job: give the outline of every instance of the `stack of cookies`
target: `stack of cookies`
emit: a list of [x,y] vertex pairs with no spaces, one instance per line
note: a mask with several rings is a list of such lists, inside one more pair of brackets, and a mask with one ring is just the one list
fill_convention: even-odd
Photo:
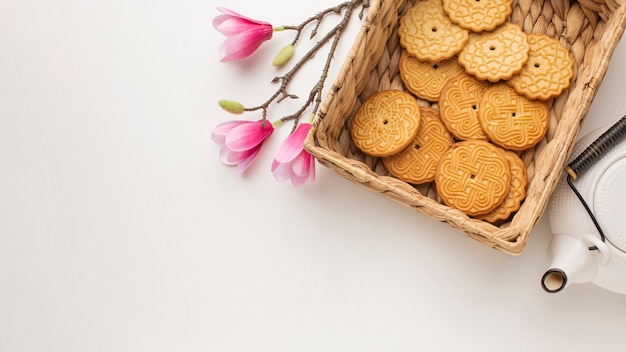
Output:
[[[399,71],[406,90],[390,90],[379,92],[361,104],[352,120],[351,135],[355,144],[363,153],[380,158],[392,175],[410,184],[417,185],[434,181],[442,202],[476,218],[494,223],[507,220],[518,210],[525,197],[528,181],[526,169],[518,154],[537,145],[547,133],[550,111],[548,102],[568,88],[573,75],[573,61],[568,50],[555,39],[545,35],[526,34],[519,26],[506,21],[511,13],[512,0],[421,0],[401,18],[398,31],[403,52],[399,62]],[[430,103],[420,105],[417,99]]]

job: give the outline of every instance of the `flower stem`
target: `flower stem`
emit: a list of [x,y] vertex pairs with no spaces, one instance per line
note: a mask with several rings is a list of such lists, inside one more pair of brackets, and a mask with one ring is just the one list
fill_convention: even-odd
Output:
[[312,115],[316,114],[321,104],[324,85],[328,76],[331,64],[341,36],[347,27],[353,12],[356,8],[361,7],[359,18],[362,18],[364,11],[369,5],[369,0],[351,0],[325,10],[307,19],[297,26],[284,26],[278,27],[287,30],[296,30],[296,35],[292,43],[294,46],[298,41],[303,31],[310,23],[317,22],[311,34],[310,39],[317,35],[319,27],[327,15],[334,13],[339,14],[343,13],[342,20],[324,36],[285,74],[274,78],[271,83],[280,83],[280,87],[276,90],[272,96],[262,104],[254,107],[246,108],[245,111],[253,111],[262,110],[262,116],[263,120],[267,119],[269,107],[274,103],[279,103],[286,99],[299,99],[299,97],[288,92],[288,87],[296,73],[308,62],[313,58],[318,51],[328,43],[332,41],[328,55],[319,80],[315,83],[310,92],[308,98],[302,106],[302,107],[292,114],[283,117],[279,120],[283,122],[290,120],[294,120],[294,130],[296,127],[300,116],[308,109],[312,106]]
[[345,9],[351,11],[358,6],[365,2],[362,0],[354,0],[345,2],[333,7],[328,8],[309,18],[300,24],[296,26],[282,26],[283,29],[288,30],[293,30],[298,31],[291,45],[296,45],[305,27],[307,27],[311,22],[316,22],[316,25],[312,31],[309,40],[316,36],[319,28],[325,16],[331,13],[339,14]]
[[277,127],[283,124],[284,121],[280,119],[273,121],[272,124],[273,127]]

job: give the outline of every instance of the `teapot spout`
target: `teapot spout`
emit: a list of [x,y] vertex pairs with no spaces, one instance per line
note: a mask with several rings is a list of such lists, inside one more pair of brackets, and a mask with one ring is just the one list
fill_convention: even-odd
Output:
[[548,250],[548,254],[551,261],[550,269],[547,270],[542,277],[541,283],[542,287],[546,292],[553,293],[559,292],[568,286],[573,283],[580,283],[591,282],[596,276],[598,268],[598,264],[593,253],[583,239],[561,234],[556,234],[551,241]]
[[563,290],[568,283],[567,274],[563,270],[556,268],[552,268],[547,270],[542,277],[541,284],[544,291],[551,293],[555,293]]

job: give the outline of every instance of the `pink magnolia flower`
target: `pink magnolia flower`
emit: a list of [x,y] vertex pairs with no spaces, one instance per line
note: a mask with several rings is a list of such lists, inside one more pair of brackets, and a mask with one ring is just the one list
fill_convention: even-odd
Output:
[[297,127],[295,131],[286,138],[281,144],[278,149],[271,167],[274,176],[277,181],[285,181],[290,180],[295,187],[301,187],[309,178],[312,183],[315,179],[315,158],[308,152],[304,148],[303,143],[311,127],[311,123],[302,123]]
[[225,13],[214,18],[213,25],[220,33],[224,34],[228,38],[220,45],[219,52],[222,62],[234,60],[239,60],[247,57],[253,53],[263,42],[272,38],[273,32],[273,28],[270,23],[259,21],[246,17],[226,8],[218,7],[218,10]]
[[266,139],[273,133],[274,129],[273,125],[268,121],[246,121],[236,120],[222,123],[215,127],[211,137],[213,141],[222,146],[220,150],[220,158],[221,162],[227,165],[237,165],[238,173],[243,173],[257,157],[262,146]]

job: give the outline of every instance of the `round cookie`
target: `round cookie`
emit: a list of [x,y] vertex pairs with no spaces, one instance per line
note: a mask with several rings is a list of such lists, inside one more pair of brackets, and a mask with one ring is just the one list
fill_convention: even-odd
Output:
[[545,34],[529,34],[528,39],[530,45],[529,60],[520,73],[513,76],[507,83],[511,85],[518,93],[523,94],[531,99],[547,100],[553,97],[561,94],[563,90],[569,87],[573,73],[573,64],[574,62],[568,49],[561,45],[557,39],[552,38]]
[[447,80],[455,76],[464,71],[464,69],[455,58],[453,58],[436,63],[422,61],[410,55],[403,49],[399,62],[399,70],[400,76],[407,89],[418,97],[435,103],[439,98],[443,87]]
[[463,48],[469,39],[469,31],[453,23],[444,12],[441,0],[427,0],[420,1],[405,13],[400,20],[398,31],[401,46],[407,50],[410,54],[423,61],[437,62],[451,58]]
[[511,78],[513,75],[520,72],[528,60],[528,55],[530,48],[526,34],[519,26],[506,21],[504,24],[489,32],[476,33],[471,35],[468,43],[458,55],[458,61],[465,67],[466,71],[482,80],[488,80],[494,82]]
[[442,90],[439,102],[440,113],[442,121],[455,138],[459,140],[486,140],[487,138],[482,129],[478,120],[479,104],[484,93],[489,88],[490,83],[479,80],[475,77],[465,73],[461,73],[447,82]]
[[419,129],[421,117],[420,108],[415,98],[408,92],[397,90],[386,90],[377,93],[368,98],[357,110],[352,120],[351,127],[351,137],[356,146],[364,153],[372,156],[383,157],[398,153],[408,146],[415,138]]
[[479,107],[479,121],[483,131],[493,143],[508,150],[521,151],[535,146],[545,135],[548,129],[550,108],[545,102],[537,100],[531,100],[517,92],[505,83],[498,83],[489,88],[483,95]]
[[433,181],[435,176],[438,161],[446,150],[453,144],[453,139],[445,127],[440,120],[438,110],[431,108],[421,107],[421,125],[416,137],[409,146],[399,153],[388,157],[382,158],[384,164],[392,175],[403,181],[413,184],[420,184]]
[[489,213],[477,216],[477,219],[495,223],[499,221],[506,220],[515,212],[520,208],[522,202],[526,196],[526,188],[528,184],[527,172],[523,161],[514,153],[510,151],[506,151],[505,156],[509,164],[511,172],[511,182],[509,191],[501,205]]
[[479,215],[491,212],[503,202],[509,191],[510,185],[511,171],[504,150],[486,141],[462,141],[454,144],[439,161],[435,178],[437,192],[445,204],[462,211],[471,216]]
[[462,27],[470,30],[474,32],[490,31],[494,29],[499,25],[504,23],[512,12],[512,6],[513,0],[477,0],[473,1],[461,0],[443,0],[443,4],[444,10],[452,21]]

